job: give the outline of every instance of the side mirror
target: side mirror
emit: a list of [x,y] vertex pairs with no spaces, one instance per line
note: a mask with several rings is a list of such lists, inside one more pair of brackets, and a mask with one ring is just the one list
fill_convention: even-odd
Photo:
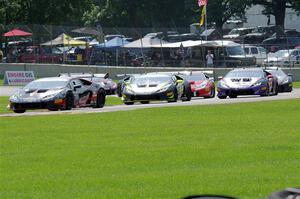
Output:
[[287,76],[291,77],[294,76],[290,73],[288,73]]
[[104,77],[104,79],[110,78],[109,77],[109,73],[106,73]]
[[223,79],[223,76],[219,76],[218,79],[219,80]]

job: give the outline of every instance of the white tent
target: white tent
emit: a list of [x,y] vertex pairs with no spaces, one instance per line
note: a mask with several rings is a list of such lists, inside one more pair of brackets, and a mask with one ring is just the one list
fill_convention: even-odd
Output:
[[160,46],[164,44],[168,44],[168,42],[157,38],[153,38],[147,37],[145,38],[139,39],[125,45],[124,44],[124,48],[152,48],[154,46],[160,45],[158,46]]
[[239,46],[240,44],[231,41],[221,40],[210,41],[200,40],[195,41],[189,40],[187,41],[172,43],[167,43],[160,45],[153,45],[152,48],[181,48],[181,47],[185,48],[199,46]]

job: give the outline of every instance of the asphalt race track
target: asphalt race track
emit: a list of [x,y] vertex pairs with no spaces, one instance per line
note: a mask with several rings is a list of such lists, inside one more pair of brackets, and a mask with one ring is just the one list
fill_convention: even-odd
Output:
[[92,108],[82,108],[74,109],[70,111],[51,111],[45,110],[30,112],[26,112],[22,114],[18,114],[14,113],[4,114],[0,115],[0,117],[9,117],[32,116],[48,115],[71,114],[76,114],[97,113],[110,112],[123,111],[127,111],[141,109],[149,108],[168,107],[179,106],[210,105],[221,104],[244,103],[248,102],[271,101],[277,100],[296,99],[300,99],[300,89],[294,89],[294,91],[290,93],[280,93],[276,96],[263,97],[257,96],[239,96],[238,98],[232,99],[229,98],[225,99],[211,98],[213,99],[194,98],[189,102],[183,102],[179,101],[175,103],[159,102],[151,102],[153,103],[143,105],[139,103],[132,105],[104,106],[106,107],[98,109]]

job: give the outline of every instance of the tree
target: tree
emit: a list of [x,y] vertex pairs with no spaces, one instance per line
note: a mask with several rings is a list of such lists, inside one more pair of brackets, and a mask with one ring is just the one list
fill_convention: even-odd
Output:
[[1,19],[4,19],[2,23],[7,25],[16,23],[23,24],[41,24],[64,25],[80,25],[81,23],[82,13],[89,9],[93,1],[91,0],[50,0],[52,1],[45,0],[41,0],[37,1],[33,0],[2,0],[0,8],[0,15]]
[[243,19],[245,14],[245,11],[248,5],[250,5],[250,1],[248,0],[209,0],[208,3],[207,8],[207,12],[208,22],[215,22],[216,24],[217,29],[221,30],[224,23],[228,20],[232,18]]
[[256,5],[260,5],[264,6],[265,10],[264,9],[263,14],[268,15],[274,15],[275,17],[275,22],[277,26],[280,26],[284,28],[286,9],[287,8],[291,8],[295,10],[300,10],[300,5],[299,0],[253,0],[253,4]]
[[[187,27],[191,23],[191,19],[194,17],[195,13],[194,9],[198,4],[193,0],[163,0],[165,1],[157,0],[151,0],[153,1],[145,0],[134,1],[132,0],[107,0],[100,5],[96,5],[92,6],[92,9],[84,13],[83,20],[87,25],[91,25],[100,22],[103,26],[116,27],[140,28],[143,27],[162,27],[166,28],[171,27]],[[191,2],[193,2],[193,6],[191,6]]]

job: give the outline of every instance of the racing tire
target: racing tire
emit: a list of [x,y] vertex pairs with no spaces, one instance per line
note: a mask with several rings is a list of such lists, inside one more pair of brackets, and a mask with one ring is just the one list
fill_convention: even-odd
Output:
[[227,98],[226,94],[225,96],[218,96],[219,99],[226,99]]
[[229,94],[229,98],[237,98],[237,94]]
[[74,104],[74,96],[72,92],[68,92],[66,95],[65,100],[65,107],[61,110],[71,110],[73,108]]
[[188,86],[190,85],[186,86],[184,91],[184,95],[182,99],[182,101],[191,101],[192,93],[190,86]]
[[19,113],[17,114],[25,113],[27,111],[25,109],[22,109],[18,110],[13,110],[14,113]]
[[176,87],[173,92],[173,99],[172,100],[168,100],[168,103],[172,103],[177,102],[178,96],[178,92]]
[[215,89],[214,87],[212,90],[211,88],[210,96],[204,96],[204,98],[214,98],[215,96],[215,92],[216,94]]
[[147,101],[142,101],[139,103],[144,104],[149,104],[151,102]]
[[56,108],[48,108],[49,111],[58,111],[60,109]]
[[97,93],[96,102],[96,104],[94,108],[103,108],[105,104],[106,99],[106,95],[104,90],[103,89],[99,89]]
[[293,88],[291,87],[289,88],[288,88],[286,92],[292,92],[293,90]]
[[125,105],[133,105],[135,103],[133,102],[124,102]]
[[117,86],[116,92],[118,97],[122,97],[122,86],[123,85],[119,84]]
[[277,82],[275,88],[273,88],[274,90],[274,94],[275,96],[278,95],[279,91],[279,87]]

